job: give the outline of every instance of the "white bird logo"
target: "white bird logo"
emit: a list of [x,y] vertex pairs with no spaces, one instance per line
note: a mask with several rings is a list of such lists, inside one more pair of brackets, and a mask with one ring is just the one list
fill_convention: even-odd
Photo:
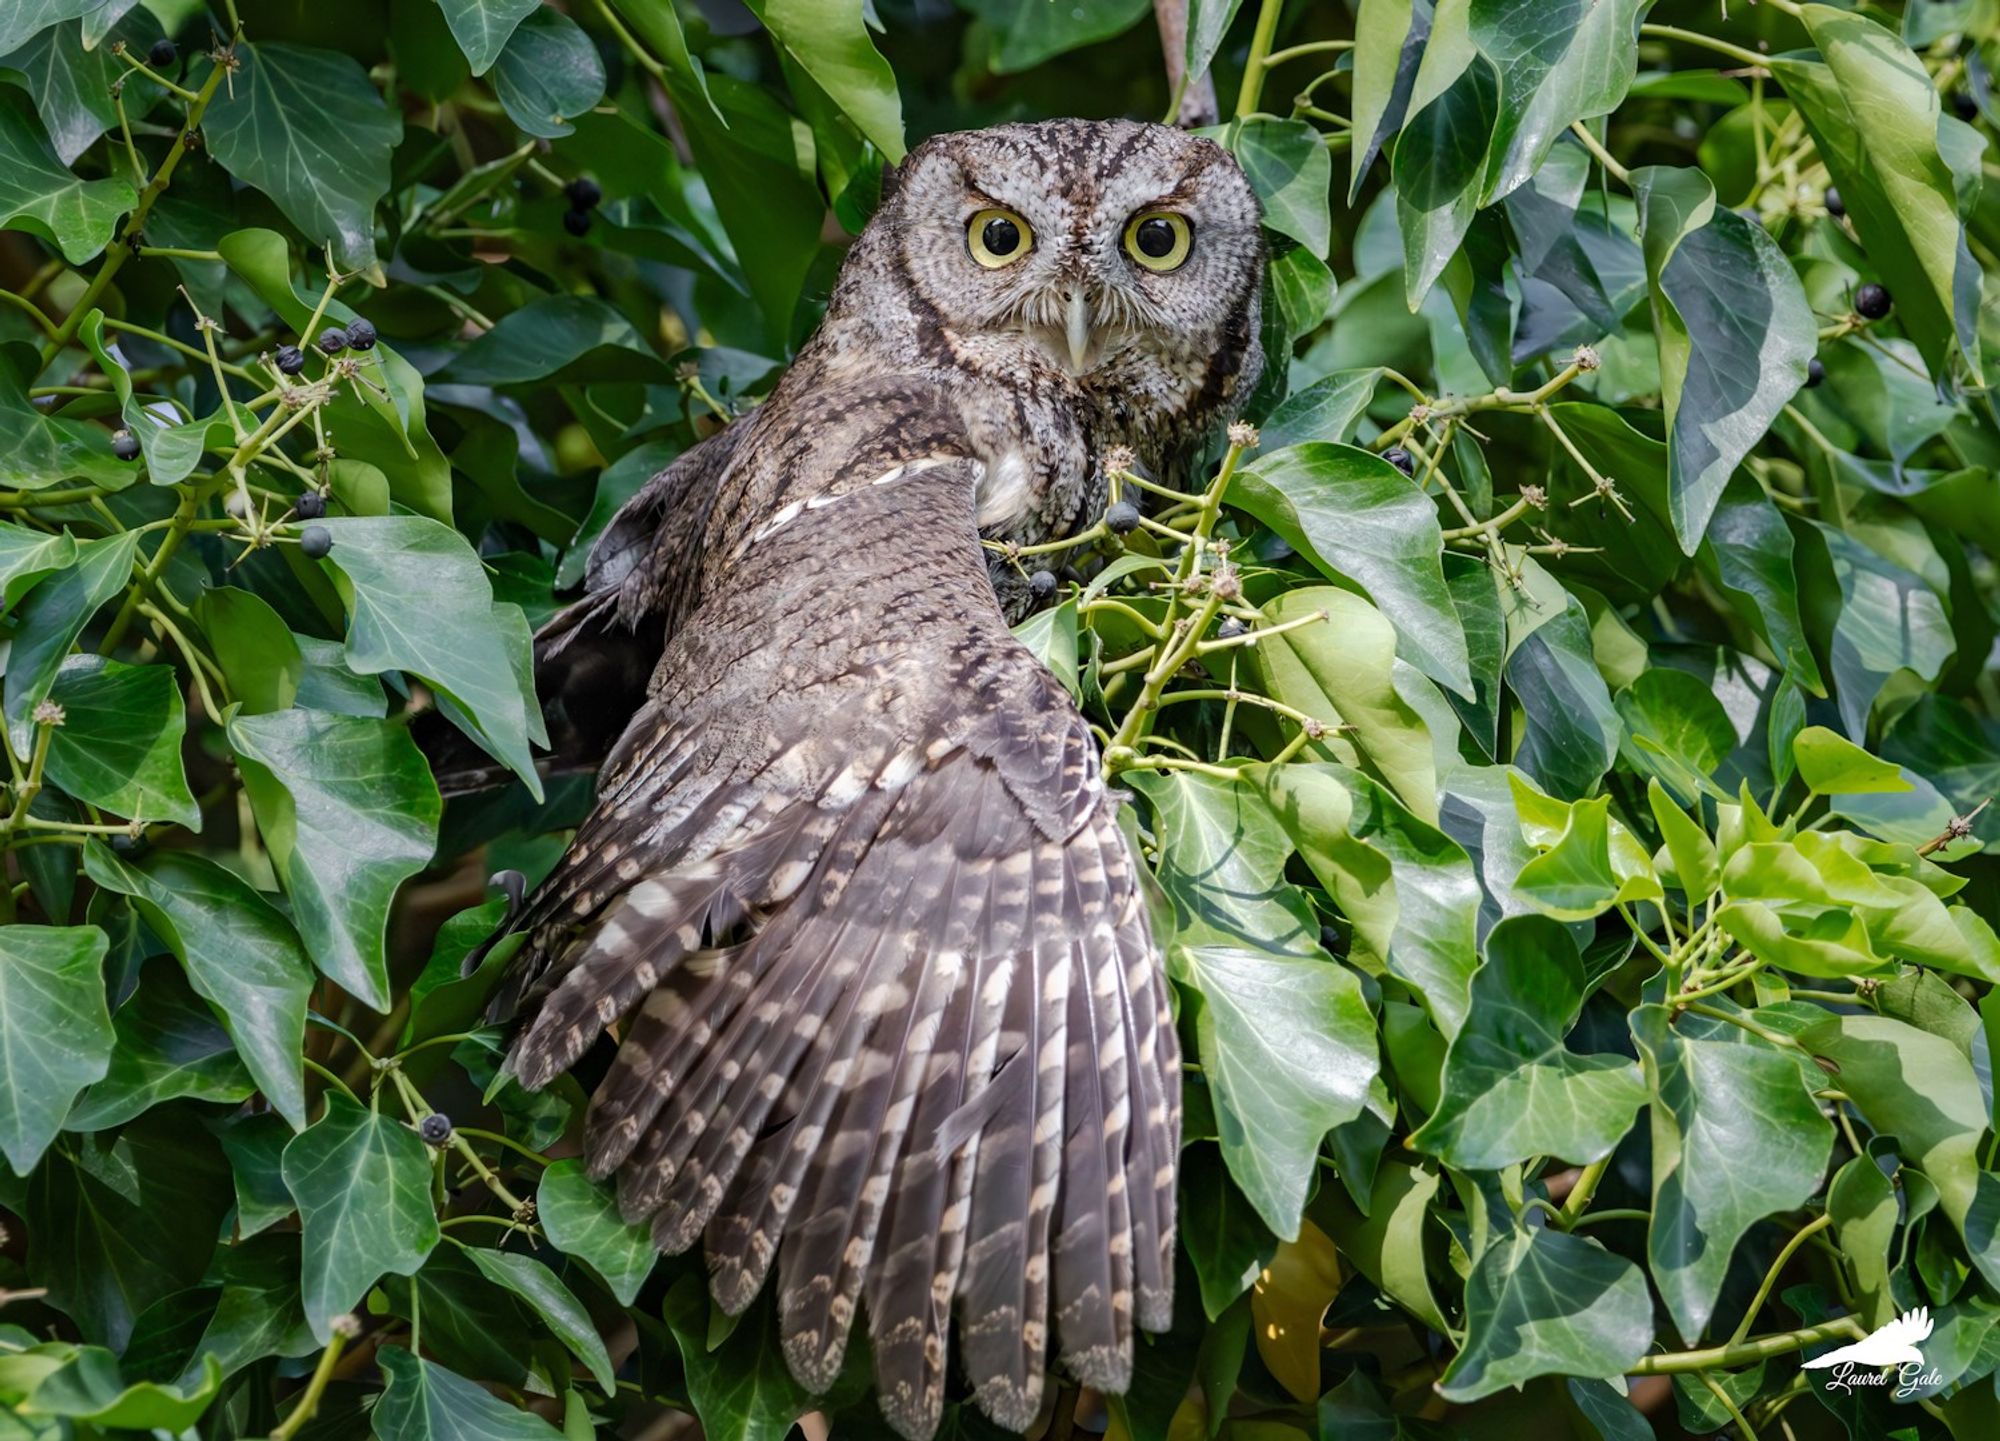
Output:
[[1806,1369],[1830,1368],[1846,1361],[1861,1369],[1910,1364],[1923,1365],[1923,1359],[1915,1345],[1932,1335],[1933,1323],[1927,1307],[1917,1307],[1877,1329],[1860,1341],[1815,1357],[1802,1363]]

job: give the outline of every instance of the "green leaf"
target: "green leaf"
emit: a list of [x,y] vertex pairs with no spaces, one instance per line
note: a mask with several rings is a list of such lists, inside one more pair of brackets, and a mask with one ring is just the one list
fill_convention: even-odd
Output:
[[325,520],[335,542],[326,561],[346,579],[349,621],[346,645],[348,665],[364,674],[398,669],[421,677],[459,708],[469,733],[519,776],[538,801],[542,793],[529,748],[541,711],[518,680],[517,655],[528,638],[509,636],[480,561],[455,530],[416,515]]
[[1357,422],[1366,411],[1383,373],[1378,366],[1334,372],[1287,396],[1260,427],[1261,443],[1267,453],[1310,440],[1342,442],[1348,440]]
[[822,0],[746,0],[750,8],[777,42],[798,62],[890,164],[899,163],[905,154],[902,112],[894,71],[867,34],[865,7]]
[[1472,0],[1465,14],[1470,38],[1497,71],[1499,100],[1480,202],[1489,203],[1516,189],[1540,169],[1552,146],[1572,123],[1609,113],[1623,100],[1637,70],[1637,22],[1650,0]]
[[1813,521],[1811,532],[1823,541],[1841,597],[1830,644],[1832,676],[1842,724],[1850,737],[1866,735],[1873,706],[1892,676],[1906,669],[1925,682],[1937,678],[1957,646],[1941,597],[1923,579],[1838,529]]
[[1853,1156],[1837,1173],[1828,1188],[1826,1206],[1846,1264],[1852,1270],[1861,1303],[1859,1309],[1863,1325],[1878,1327],[1896,1316],[1895,1299],[1890,1288],[1890,1248],[1898,1225],[1899,1213],[1896,1190],[1871,1154]]
[[589,1180],[580,1160],[562,1160],[544,1169],[536,1196],[538,1217],[551,1246],[592,1266],[622,1305],[631,1305],[659,1257],[648,1225],[625,1223],[613,1192]]
[[32,751],[34,731],[33,712],[47,696],[66,657],[95,613],[129,583],[138,540],[137,532],[127,531],[109,539],[76,543],[76,564],[35,588],[16,613],[16,628],[7,660],[4,685],[5,715],[16,754],[26,756]]
[[27,1176],[58,1131],[77,1094],[107,1073],[114,1039],[101,970],[109,939],[96,927],[63,928],[11,925],[0,927],[0,1147],[16,1174]]
[[1685,554],[1695,555],[1730,476],[1803,383],[1807,365],[1818,345],[1818,324],[1788,259],[1763,228],[1716,204],[1712,183],[1698,171],[1649,166],[1633,172],[1632,183],[1642,211],[1644,246],[1669,429],[1670,509],[1675,533]]
[[189,1361],[189,1372],[212,1359],[227,1377],[266,1357],[296,1358],[320,1349],[305,1322],[300,1295],[300,1249],[298,1233],[287,1231],[255,1237],[225,1249],[219,1261],[222,1285],[220,1295],[195,1350],[201,1362]]
[[104,0],[14,0],[0,14],[0,54],[5,54],[15,49],[46,27],[85,15],[97,8]]
[[501,56],[517,26],[540,6],[540,0],[437,0],[444,17],[474,76],[484,75]]
[[55,244],[70,265],[82,265],[103,251],[111,239],[119,218],[131,209],[137,198],[130,181],[116,176],[88,181],[77,178],[50,152],[32,125],[9,105],[0,102],[0,228],[22,230]]
[[1113,37],[1131,28],[1148,10],[1147,0],[1076,0],[1070,4],[1051,7],[1038,0],[967,0],[967,7],[990,27],[992,49],[987,63],[994,73],[1004,75],[1028,70],[1057,55]]
[[1383,781],[1418,818],[1430,823],[1436,821],[1437,746],[1424,718],[1406,701],[1396,685],[1396,632],[1388,620],[1362,597],[1328,586],[1305,586],[1287,590],[1261,608],[1265,624],[1275,626],[1324,614],[1324,621],[1270,637],[1244,649],[1257,688],[1270,697],[1344,730],[1327,736],[1316,748]]
[[231,443],[236,433],[221,414],[183,424],[167,424],[158,412],[136,398],[130,373],[114,352],[106,338],[103,312],[93,310],[79,328],[78,337],[90,350],[119,397],[121,418],[143,448],[146,475],[152,484],[166,486],[180,484],[198,467],[211,440],[218,445]]
[[1361,0],[1355,20],[1351,114],[1353,133],[1348,200],[1351,205],[1368,170],[1386,142],[1401,126],[1433,18],[1433,7],[1417,7],[1411,0]]
[[228,172],[271,197],[312,246],[332,245],[337,265],[353,271],[375,264],[374,207],[390,188],[390,155],[402,136],[401,116],[387,107],[359,64],[344,54],[294,45],[240,43],[235,49],[242,65],[229,88],[215,96],[202,126],[206,147]]
[[1443,543],[1434,505],[1402,471],[1366,451],[1348,446],[1312,441],[1268,454],[1233,476],[1227,500],[1271,528],[1328,576],[1355,581],[1398,630],[1398,654],[1432,679],[1468,698],[1473,694],[1465,635],[1444,578],[1441,559]]
[[245,1099],[255,1089],[227,1034],[170,961],[156,960],[147,967],[138,991],[121,1006],[112,1022],[117,1039],[104,1077],[89,1088],[70,1111],[63,1125],[70,1131],[95,1131],[117,1126],[156,1105],[179,1098],[232,1103]]
[[111,436],[104,427],[45,414],[43,408],[32,403],[24,387],[9,365],[0,364],[0,483],[11,489],[36,491],[49,489],[69,480],[82,480],[106,490],[119,490],[139,479],[139,467],[119,460],[111,452]]
[[84,1338],[120,1350],[126,1345],[136,1317],[155,1302],[197,1282],[206,1270],[230,1201],[230,1185],[220,1153],[204,1132],[169,1107],[139,1117],[118,1131],[79,1136],[73,1147],[51,1151],[29,1182],[24,1218],[30,1242],[29,1273],[49,1290],[49,1303],[72,1317]]
[[1178,1190],[1179,1222],[1199,1288],[1203,1311],[1213,1322],[1257,1280],[1260,1271],[1269,1263],[1279,1243],[1233,1180],[1217,1146],[1197,1141],[1181,1150]]
[[1299,853],[1353,925],[1355,958],[1379,966],[1410,985],[1421,996],[1440,1033],[1448,1039],[1459,1030],[1468,1008],[1471,978],[1477,963],[1474,936],[1481,893],[1470,861],[1457,843],[1410,812],[1371,779],[1339,765],[1288,765],[1261,769],[1272,809],[1297,845]]
[[273,865],[292,900],[301,933],[318,968],[362,1003],[386,1012],[392,1001],[385,942],[389,910],[400,884],[428,864],[435,848],[441,805],[434,780],[408,729],[385,721],[295,709],[254,716],[239,715],[228,724],[229,742],[242,763],[247,789]]
[[173,668],[165,665],[132,666],[90,655],[73,655],[64,662],[49,692],[49,699],[64,708],[64,723],[52,729],[46,771],[49,780],[69,795],[117,816],[150,822],[166,820],[200,831],[202,815],[189,789],[181,756],[185,724],[180,682]]
[[1185,68],[1186,83],[1191,86],[1208,74],[1214,58],[1242,6],[1242,0],[1189,0],[1186,25]]
[[302,1234],[302,1292],[307,1322],[322,1345],[330,1338],[333,1320],[350,1312],[384,1274],[413,1275],[440,1238],[430,1194],[431,1164],[428,1148],[406,1124],[362,1107],[339,1090],[327,1092],[324,1115],[286,1145],[282,1165],[284,1180],[298,1203]]
[[782,1441],[798,1417],[810,1407],[809,1398],[793,1379],[778,1340],[775,1307],[767,1303],[737,1324],[720,1343],[710,1347],[715,1331],[702,1277],[690,1274],[677,1281],[667,1296],[663,1311],[680,1350],[690,1398],[707,1441]]
[[203,857],[177,851],[157,851],[141,865],[129,864],[94,839],[85,846],[84,871],[99,885],[129,897],[150,928],[179,958],[195,991],[213,1007],[262,1093],[295,1128],[304,1125],[305,1106],[301,1060],[307,1003],[313,983],[312,969],[292,927],[262,896],[239,877]]
[[1340,1187],[1323,1186],[1311,1207],[1312,1216],[1336,1240],[1342,1254],[1394,1300],[1438,1332],[1450,1330],[1432,1291],[1426,1264],[1425,1233],[1429,1208],[1438,1193],[1439,1177],[1435,1169],[1385,1161],[1375,1177],[1366,1214],[1361,1213]]
[[1514,890],[1543,913],[1562,921],[1588,921],[1611,907],[1618,898],[1620,882],[1612,867],[1609,822],[1609,796],[1578,802],[1569,807],[1566,826],[1552,846],[1522,866],[1515,879]]
[[1899,766],[1877,758],[1839,734],[1821,726],[1809,726],[1795,736],[1792,748],[1799,776],[1815,794],[1836,795],[1911,791],[1912,787]]
[[1063,684],[1073,697],[1081,698],[1081,685],[1078,666],[1078,604],[1072,596],[1057,605],[1036,612],[1015,628],[1014,634]]
[[524,18],[508,41],[493,74],[494,90],[511,119],[527,134],[550,140],[575,133],[569,119],[590,109],[605,97],[605,74],[594,42],[566,15],[552,8],[536,7]]
[[250,1237],[295,1213],[296,1205],[284,1183],[281,1169],[282,1151],[294,1134],[288,1124],[274,1113],[239,1115],[214,1129],[230,1164],[237,1205],[237,1228],[240,1235]]
[[486,1279],[520,1297],[538,1315],[551,1333],[581,1359],[608,1394],[616,1390],[616,1377],[604,1345],[591,1318],[572,1292],[542,1263],[527,1256],[472,1246],[465,1252]]
[[300,642],[268,602],[247,590],[217,585],[203,591],[192,609],[243,715],[254,716],[289,708],[296,701],[311,703],[301,690],[306,670]]
[[382,1441],[562,1441],[562,1434],[535,1414],[506,1404],[487,1390],[431,1361],[421,1360],[402,1347],[384,1347],[377,1358],[388,1383],[372,1415],[372,1433]]
[[1331,181],[1331,157],[1322,135],[1307,121],[1258,117],[1213,133],[1227,141],[1263,206],[1263,223],[1268,229],[1296,240],[1315,257],[1325,257],[1332,241],[1329,196]]
[[444,375],[455,383],[499,386],[524,384],[558,376],[564,381],[666,379],[669,369],[640,338],[628,320],[608,303],[591,296],[561,295],[538,299],[510,313],[472,342],[452,363]]
[[1486,960],[1474,977],[1467,1020],[1447,1051],[1443,1095],[1435,1113],[1411,1138],[1411,1145],[1466,1170],[1493,1170],[1539,1154],[1584,1164],[1607,1156],[1630,1127],[1646,1091],[1636,1063],[1616,1054],[1582,1055],[1568,1049],[1563,1039],[1579,1018],[1586,992],[1582,963],[1570,933],[1551,919],[1518,915],[1499,922],[1486,937]]
[[1665,852],[1671,860],[1672,875],[1668,878],[1684,892],[1689,905],[1698,905],[1714,893],[1720,878],[1718,858],[1714,844],[1705,830],[1674,802],[1656,778],[1648,782],[1649,808],[1662,834]]
[[1690,803],[1705,789],[1721,794],[1709,779],[1736,749],[1737,737],[1730,717],[1708,682],[1688,672],[1665,665],[1646,669],[1614,699],[1625,727],[1621,752],[1631,768],[1642,776],[1656,776],[1670,784],[1682,801]]
[[1748,606],[1745,616],[1781,660],[1796,685],[1823,695],[1824,683],[1801,621],[1793,535],[1777,509],[1754,479],[1740,472],[1730,476],[1711,519],[1699,558],[1702,568],[1725,590]]
[[1648,1004],[1633,1011],[1630,1022],[1652,1094],[1653,1206],[1648,1248],[1652,1275],[1683,1338],[1692,1344],[1707,1325],[1739,1240],[1762,1218],[1801,1206],[1818,1191],[1832,1149],[1833,1128],[1808,1090],[1793,1057],[1727,1023]]
[[1617,758],[1623,724],[1596,663],[1588,616],[1577,598],[1565,595],[1559,609],[1519,642],[1505,662],[1503,673],[1525,715],[1527,726],[1512,761],[1551,793],[1577,799],[1592,792]]
[[1953,175],[1940,149],[1941,98],[1923,62],[1896,35],[1865,16],[1810,3],[1801,16],[1821,54],[1817,61],[1802,55],[1774,56],[1771,67],[1792,99],[1837,187],[1870,262],[1893,291],[1899,317],[1942,384],[1953,356],[1961,358],[1973,383],[1982,384],[1980,350],[1976,336],[1981,274],[1966,246]]
[[0,604],[11,610],[40,581],[73,565],[77,555],[76,543],[67,531],[53,535],[0,521]]
[[[97,138],[118,125],[118,117],[112,98],[114,84],[122,80],[126,114],[134,118],[145,115],[163,91],[113,58],[109,49],[88,42],[82,25],[59,24],[42,31],[10,55],[0,50],[0,70],[11,69],[23,76],[54,152],[63,165],[73,165]],[[162,32],[150,13],[142,10],[128,23],[116,25],[118,40],[142,54]]]
[[81,1426],[149,1430],[178,1434],[195,1425],[216,1399],[224,1378],[213,1358],[205,1358],[198,1385],[170,1386],[146,1380],[127,1385],[120,1374],[117,1357],[104,1348],[86,1345],[71,1360],[40,1383],[20,1409],[23,1415],[60,1416]]
[[1884,1016],[1850,1015],[1831,1017],[1798,1035],[1802,1046],[1834,1067],[1828,1084],[1845,1091],[1876,1132],[1895,1136],[1902,1158],[1921,1171],[1937,1190],[1943,1209],[1966,1241],[1967,1253],[1989,1285],[2000,1285],[2000,1243],[1990,1223],[2000,1202],[2000,1178],[1979,1168],[1979,1145],[1989,1121],[1983,1094],[1969,1058],[1953,1042]]
[[1649,1349],[1653,1339],[1652,1304],[1641,1270],[1591,1239],[1544,1228],[1514,1231],[1487,1247],[1465,1289],[1465,1342],[1437,1384],[1438,1393],[1457,1404],[1473,1401],[1545,1374],[1611,1379],[1624,1373]]

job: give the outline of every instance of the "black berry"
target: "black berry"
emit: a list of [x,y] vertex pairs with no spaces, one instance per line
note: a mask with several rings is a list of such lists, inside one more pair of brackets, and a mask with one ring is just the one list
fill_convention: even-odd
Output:
[[423,1118],[419,1126],[420,1135],[424,1141],[434,1146],[442,1146],[451,1139],[453,1128],[449,1117],[440,1112],[432,1112]]
[[1975,120],[1980,113],[1978,101],[1969,91],[1961,90],[1953,93],[1952,102],[1954,111],[1958,118],[1967,122]]
[[1838,189],[1830,186],[1824,192],[1823,203],[1828,215],[1839,218],[1846,216],[1846,207]]
[[1414,459],[1408,451],[1400,447],[1396,447],[1383,452],[1382,458],[1400,470],[1407,476],[1414,476]]
[[349,341],[348,333],[340,327],[330,327],[320,333],[316,342],[319,348],[327,355],[334,355],[347,348]]
[[1821,384],[1825,378],[1825,368],[1821,360],[1816,356],[1809,359],[1805,384],[1807,388],[1815,387]]
[[315,520],[325,516],[327,508],[325,498],[317,491],[310,490],[299,495],[295,503],[294,510],[297,517],[303,520]]
[[1128,501],[1119,501],[1109,507],[1105,513],[1105,521],[1107,526],[1113,533],[1121,535],[1128,534],[1139,526],[1141,517],[1137,506]]
[[141,450],[140,443],[130,430],[121,429],[114,433],[112,440],[112,451],[118,459],[128,461],[137,458]]
[[587,211],[596,207],[601,203],[603,196],[600,186],[593,180],[587,177],[577,177],[564,186],[564,193],[575,210]]
[[275,352],[275,363],[278,370],[285,375],[295,375],[301,371],[305,364],[305,356],[299,348],[291,345],[280,345]]
[[374,347],[378,339],[378,334],[373,324],[364,318],[357,318],[346,326],[347,345],[355,351],[367,351]]
[[1856,292],[1854,302],[1856,313],[1869,320],[1884,319],[1892,310],[1892,299],[1884,286],[1873,282],[1862,285]]
[[1052,570],[1039,570],[1029,576],[1029,587],[1032,595],[1038,600],[1045,600],[1054,594],[1058,584],[1058,578]]
[[148,64],[156,70],[162,70],[175,64],[178,57],[177,47],[171,39],[161,38],[153,43],[148,53]]
[[301,552],[309,559],[317,560],[326,556],[332,548],[333,540],[330,530],[318,525],[309,525],[302,531],[300,538]]
[[573,236],[581,237],[589,231],[591,223],[590,213],[583,209],[572,208],[564,213],[563,224],[566,231]]
[[1228,639],[1245,634],[1248,628],[1241,620],[1233,617],[1228,617],[1221,622],[1217,629],[1218,638]]

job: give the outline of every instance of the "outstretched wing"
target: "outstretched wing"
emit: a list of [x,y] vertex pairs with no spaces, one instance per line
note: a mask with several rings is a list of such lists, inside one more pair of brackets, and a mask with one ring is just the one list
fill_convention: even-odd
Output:
[[783,508],[754,535],[725,591],[706,600],[668,650],[650,700],[606,767],[597,808],[529,912],[533,932],[507,996],[533,1011],[510,1062],[526,1085],[545,1085],[612,1023],[631,1017],[587,1124],[589,1162],[668,1251],[706,1240],[714,1296],[731,1312],[747,1306],[775,1265],[786,1357],[802,1384],[823,1391],[839,1371],[857,1305],[867,1305],[882,1406],[901,1433],[926,1438],[940,1417],[953,1307],[965,1370],[990,1417],[1023,1430],[1036,1415],[1049,1343],[1079,1381],[1116,1392],[1130,1380],[1132,1324],[1169,1324],[1179,1100],[1177,1043],[1133,868],[1085,726],[1064,691],[1005,630],[973,531],[974,461],[934,457],[859,475]]

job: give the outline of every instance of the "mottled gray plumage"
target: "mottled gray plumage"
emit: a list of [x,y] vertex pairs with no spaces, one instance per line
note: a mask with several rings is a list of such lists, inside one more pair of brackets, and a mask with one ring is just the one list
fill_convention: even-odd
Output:
[[[776,1269],[784,1350],[800,1382],[821,1390],[838,1374],[857,1309],[867,1309],[883,1412],[906,1437],[929,1437],[942,1413],[954,1309],[963,1372],[979,1404],[1001,1425],[1024,1430],[1039,1408],[1050,1350],[1083,1383],[1121,1391],[1131,1375],[1132,1324],[1161,1329],[1170,1316],[1180,1077],[1167,987],[1088,728],[1065,692],[1008,631],[1027,595],[1011,565],[989,570],[979,535],[1037,542],[1093,521],[1105,498],[1095,457],[1123,444],[1155,475],[1179,476],[1255,378],[1261,249],[1255,200],[1236,165],[1214,144],[1154,125],[1060,122],[938,137],[910,154],[845,263],[824,324],[766,403],[668,468],[626,507],[594,551],[588,595],[544,633],[543,656],[572,674],[607,645],[661,654],[568,853],[516,922],[528,935],[495,1010],[527,1019],[509,1063],[527,1086],[543,1086],[621,1021],[621,1043],[586,1123],[588,1162],[669,1252],[704,1242],[718,1304],[740,1311]],[[1127,248],[1130,221],[1158,209],[1188,221],[1193,245],[1177,270],[1153,274]],[[974,262],[967,223],[993,207],[1027,223],[1033,245],[1001,268]]]

